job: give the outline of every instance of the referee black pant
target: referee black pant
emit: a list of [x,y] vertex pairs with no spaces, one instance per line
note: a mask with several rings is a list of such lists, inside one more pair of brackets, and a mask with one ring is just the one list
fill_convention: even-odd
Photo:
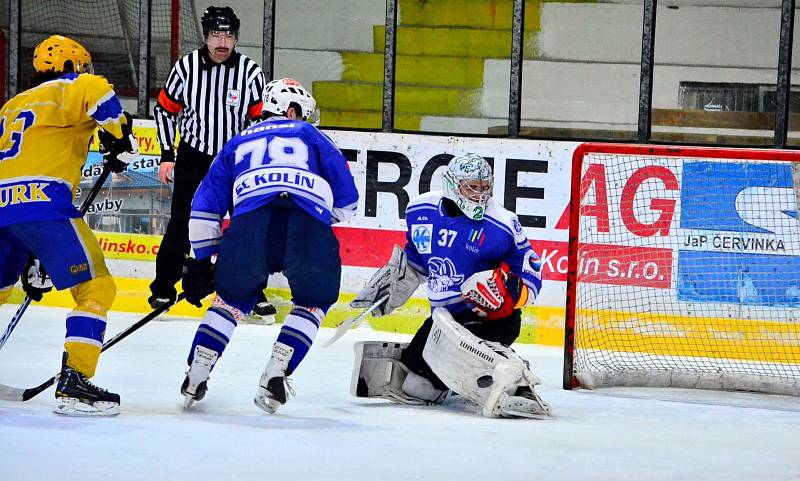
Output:
[[209,170],[213,157],[197,150],[181,142],[177,150],[173,174],[174,189],[172,194],[171,211],[171,216],[156,258],[156,277],[150,285],[150,289],[154,298],[167,298],[174,299],[177,294],[175,284],[181,279],[184,260],[190,249],[188,228],[192,199],[199,185]]

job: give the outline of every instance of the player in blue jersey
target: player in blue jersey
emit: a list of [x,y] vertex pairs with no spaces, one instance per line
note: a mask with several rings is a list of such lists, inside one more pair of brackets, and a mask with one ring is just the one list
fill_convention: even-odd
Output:
[[[96,371],[106,328],[106,317],[116,294],[115,284],[105,264],[102,251],[94,235],[73,204],[93,132],[99,127],[105,162],[115,172],[122,172],[138,154],[138,145],[132,133],[132,120],[125,113],[112,87],[105,78],[93,74],[91,56],[82,45],[66,37],[55,34],[38,44],[34,51],[34,86],[9,100],[0,112],[0,305],[7,300],[20,274],[25,292],[37,302],[49,288],[70,289],[76,307],[67,314],[62,368],[55,393],[57,402],[54,411],[62,415],[93,416],[115,415],[119,412],[120,396],[97,387],[89,381]],[[52,283],[39,266],[43,265]]]
[[[406,302],[422,281],[426,282],[426,291],[433,313],[426,319],[409,344],[398,350],[381,343],[360,343],[357,350],[362,368],[354,382],[356,396],[385,397],[397,402],[412,404],[442,402],[450,389],[481,405],[486,416],[512,416],[537,417],[549,415],[549,408],[532,389],[539,381],[526,365],[509,347],[519,336],[521,324],[521,307],[534,301],[542,287],[540,262],[523,231],[516,215],[497,204],[491,196],[493,184],[491,168],[484,158],[468,152],[451,160],[444,175],[443,190],[426,193],[412,200],[406,210],[407,233],[405,249],[396,248],[388,264],[377,272],[351,303],[353,307],[369,308],[383,296],[389,297],[373,314],[378,316],[388,314]],[[383,357],[395,374],[383,378],[391,369],[376,368],[376,359]]]
[[[187,299],[199,306],[200,300],[216,288],[217,295],[196,332],[188,358],[190,368],[181,388],[188,406],[205,396],[209,373],[223,352],[243,314],[250,311],[270,274],[282,272],[288,280],[294,306],[284,322],[258,386],[254,403],[271,414],[286,402],[286,380],[296,369],[307,353],[327,311],[338,299],[341,273],[339,245],[330,225],[354,216],[358,199],[356,187],[345,158],[333,142],[312,124],[317,115],[315,99],[296,80],[286,78],[269,82],[264,91],[264,120],[235,136],[216,157],[193,198],[189,232],[194,258],[188,259],[183,284]],[[224,214],[233,209],[230,226],[222,235],[221,225]],[[212,268],[211,257],[215,253],[218,259]]]

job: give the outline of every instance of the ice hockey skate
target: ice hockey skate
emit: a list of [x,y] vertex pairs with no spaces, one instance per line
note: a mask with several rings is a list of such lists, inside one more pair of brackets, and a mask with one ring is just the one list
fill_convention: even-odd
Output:
[[518,388],[516,393],[505,397],[500,403],[498,410],[500,417],[508,417],[512,418],[516,417],[538,419],[543,419],[551,417],[551,410],[549,404],[543,400],[541,398],[532,387],[523,386]]
[[289,395],[293,396],[294,392],[286,375],[286,371],[294,350],[293,348],[277,341],[274,346],[270,359],[260,379],[258,390],[254,399],[255,404],[267,413],[274,414],[280,406],[286,403],[287,399],[287,390]]
[[91,383],[85,375],[66,365],[67,354],[64,353],[63,363],[55,393],[56,403],[53,409],[53,413],[69,416],[113,416],[119,414],[120,396],[117,394],[98,387]]
[[217,360],[219,355],[217,352],[203,346],[196,345],[193,360],[184,380],[181,387],[181,392],[184,396],[184,409],[189,409],[195,402],[203,399],[207,391],[207,382],[209,378],[210,372]]
[[277,311],[273,304],[267,301],[263,301],[256,304],[248,315],[243,316],[242,321],[251,324],[271,325],[276,322],[275,316]]
[[153,294],[148,299],[148,303],[153,310],[157,309],[166,304],[171,304],[175,302],[175,296],[170,297],[164,296],[160,297]]
[[514,362],[502,361],[496,365],[490,378],[492,383],[486,402],[483,406],[483,414],[488,417],[522,418],[543,419],[551,416],[551,407],[535,392],[534,385],[542,382],[529,369],[526,364],[524,369],[520,369]]

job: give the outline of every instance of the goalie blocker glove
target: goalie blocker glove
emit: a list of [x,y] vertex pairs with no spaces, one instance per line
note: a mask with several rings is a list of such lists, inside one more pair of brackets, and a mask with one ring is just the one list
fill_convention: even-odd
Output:
[[100,143],[99,151],[103,156],[104,160],[103,165],[108,167],[113,173],[120,173],[126,170],[129,163],[139,156],[139,148],[137,138],[132,134],[133,118],[129,113],[123,112],[126,121],[122,126],[122,137],[118,139],[108,132],[102,129],[98,133],[98,139]]
[[375,272],[365,286],[349,304],[354,308],[369,308],[381,298],[388,295],[388,300],[372,311],[374,318],[389,314],[406,302],[421,283],[421,275],[408,264],[406,255],[403,249],[395,245],[391,257],[386,265]]
[[528,298],[527,289],[519,277],[509,273],[509,266],[501,262],[501,266],[496,269],[478,272],[469,277],[461,286],[462,296],[476,314],[488,320],[496,320],[510,316],[514,310],[527,304]]
[[24,292],[34,301],[38,302],[42,300],[43,294],[52,290],[53,284],[50,277],[39,260],[30,256],[22,272],[21,279]]
[[185,259],[183,270],[182,284],[184,291],[186,300],[191,304],[199,308],[202,307],[201,301],[207,296],[215,291],[213,275],[213,265],[210,257],[203,259],[195,259],[190,257]]

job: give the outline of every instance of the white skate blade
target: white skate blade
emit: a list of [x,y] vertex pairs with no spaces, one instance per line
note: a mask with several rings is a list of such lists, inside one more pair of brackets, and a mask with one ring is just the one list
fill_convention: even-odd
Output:
[[184,410],[188,410],[191,408],[195,401],[194,397],[188,394],[184,394],[184,401],[183,408]]
[[266,395],[261,395],[260,393],[255,396],[254,401],[255,405],[264,411],[270,414],[274,414],[282,404]]
[[259,325],[270,325],[275,324],[276,320],[275,315],[270,315],[260,316],[252,313],[247,315],[243,316],[240,322],[243,323]]
[[60,415],[81,417],[100,416],[114,416],[120,414],[119,404],[105,401],[98,401],[93,404],[88,404],[83,402],[76,398],[64,397],[66,398],[57,398],[56,404],[53,408],[53,412]]

